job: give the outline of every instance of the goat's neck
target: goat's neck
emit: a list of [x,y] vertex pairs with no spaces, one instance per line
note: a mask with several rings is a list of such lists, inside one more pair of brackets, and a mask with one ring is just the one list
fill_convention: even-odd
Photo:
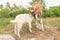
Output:
[[30,12],[29,15],[32,17],[30,18],[34,18],[31,14]]

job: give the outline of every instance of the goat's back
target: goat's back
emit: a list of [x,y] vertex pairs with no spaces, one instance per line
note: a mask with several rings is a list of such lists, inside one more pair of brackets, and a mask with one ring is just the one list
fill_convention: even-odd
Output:
[[17,15],[14,21],[16,21],[16,23],[19,22],[17,23],[22,22],[20,23],[29,22],[31,19],[32,21],[32,18],[30,14],[19,14],[21,15]]

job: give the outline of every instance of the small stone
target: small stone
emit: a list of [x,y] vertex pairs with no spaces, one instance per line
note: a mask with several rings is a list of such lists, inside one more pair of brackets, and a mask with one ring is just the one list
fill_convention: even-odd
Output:
[[14,40],[16,39],[11,36],[12,35],[7,34],[4,34],[0,35],[0,40]]
[[29,38],[31,39],[27,39],[30,40],[37,40],[34,38]]

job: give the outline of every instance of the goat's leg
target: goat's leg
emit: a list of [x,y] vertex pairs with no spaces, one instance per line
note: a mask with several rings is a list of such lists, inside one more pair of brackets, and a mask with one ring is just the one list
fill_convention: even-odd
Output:
[[38,15],[37,14],[35,15],[36,19],[35,20],[37,25],[37,19]]
[[20,39],[20,31],[22,27],[22,26],[20,23],[17,27],[17,35]]
[[39,27],[43,30],[44,30],[43,25],[43,21],[42,14],[42,10],[40,15],[39,13],[40,17],[40,21],[41,27]]
[[29,31],[32,32],[31,28],[32,28],[31,22],[29,22]]
[[41,18],[40,22],[42,30],[44,30],[43,23],[43,19]]
[[20,39],[20,29],[18,27],[17,32],[18,30],[17,34]]
[[17,34],[17,28],[15,24],[14,29],[14,33]]

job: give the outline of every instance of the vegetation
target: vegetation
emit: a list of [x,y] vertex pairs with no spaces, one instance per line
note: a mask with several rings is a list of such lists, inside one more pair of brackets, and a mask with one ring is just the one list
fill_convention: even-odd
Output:
[[24,6],[18,6],[15,4],[13,4],[12,8],[8,2],[7,1],[5,8],[1,8],[3,7],[2,3],[0,6],[0,18],[3,17],[3,18],[6,17],[4,18],[10,17],[14,17],[19,14],[25,13],[29,13],[29,10],[28,9],[23,7]]
[[[15,4],[13,4],[12,8],[8,2],[7,2],[5,7],[4,9],[2,4],[0,4],[0,18],[3,17],[3,18],[6,17],[4,18],[10,17],[14,17],[19,14],[25,13],[29,13],[29,8],[25,8],[22,6],[18,6]],[[42,5],[43,3],[44,9],[43,11],[44,17],[60,17],[60,6],[58,6],[50,7],[50,9],[46,9],[45,6],[45,4],[43,0],[31,0],[33,1],[29,3],[31,4],[34,3],[36,1],[40,2]]]
[[60,17],[47,17],[49,18],[44,18],[44,24],[48,25],[52,27],[60,27]]
[[1,29],[5,27],[11,23],[9,21],[13,18],[0,18],[0,29]]
[[55,7],[50,7],[50,9],[45,9],[44,12],[44,17],[60,17],[60,6],[53,6]]

